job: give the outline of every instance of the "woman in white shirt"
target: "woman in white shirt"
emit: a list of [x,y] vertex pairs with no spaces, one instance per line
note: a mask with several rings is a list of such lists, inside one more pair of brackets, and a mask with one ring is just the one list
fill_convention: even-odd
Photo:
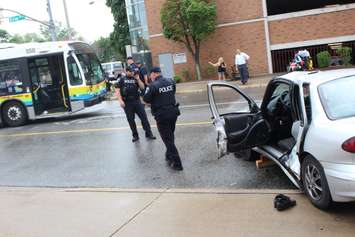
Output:
[[247,83],[249,76],[248,68],[247,65],[248,61],[250,58],[246,53],[242,52],[238,49],[237,48],[237,53],[235,57],[235,62],[236,66],[238,69],[240,73],[241,79],[241,83],[242,81],[243,85]]

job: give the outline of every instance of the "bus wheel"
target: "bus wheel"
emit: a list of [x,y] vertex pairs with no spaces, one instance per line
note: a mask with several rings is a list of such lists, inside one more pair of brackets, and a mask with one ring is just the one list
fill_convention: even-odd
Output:
[[3,107],[2,111],[3,119],[6,125],[10,126],[11,127],[21,126],[25,124],[27,120],[27,115],[26,111],[24,107],[21,103],[15,101],[11,101],[11,102],[6,103]]

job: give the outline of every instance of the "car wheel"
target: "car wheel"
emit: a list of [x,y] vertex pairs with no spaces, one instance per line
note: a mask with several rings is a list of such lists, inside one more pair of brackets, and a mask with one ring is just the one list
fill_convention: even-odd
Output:
[[311,156],[307,156],[302,164],[302,175],[303,187],[306,194],[312,203],[312,204],[321,209],[327,209],[330,205],[332,201],[329,189],[324,170],[320,163],[315,159]]
[[254,161],[258,160],[260,156],[259,153],[256,152],[251,149],[247,149],[245,150],[239,151],[233,154],[237,158],[242,158],[247,161]]
[[10,103],[6,103],[3,108],[2,113],[5,124],[11,127],[21,126],[25,124],[27,120],[27,115],[26,111],[24,107],[21,103],[17,102],[8,102]]

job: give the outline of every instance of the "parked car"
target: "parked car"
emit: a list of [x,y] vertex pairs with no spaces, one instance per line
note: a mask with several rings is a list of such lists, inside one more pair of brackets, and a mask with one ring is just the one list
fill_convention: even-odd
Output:
[[[303,190],[311,202],[318,208],[325,209],[329,207],[332,202],[342,202],[355,201],[355,69],[345,69],[320,72],[294,72],[275,78],[268,83],[261,107],[238,87],[224,82],[209,82],[208,87],[208,96],[214,124],[217,134],[217,140],[218,156],[221,157],[229,153],[243,152],[250,160],[261,154],[274,161],[286,174],[295,186]],[[239,98],[237,103],[247,105],[240,112],[230,103],[219,103],[217,97],[221,96],[225,99],[234,96]]]

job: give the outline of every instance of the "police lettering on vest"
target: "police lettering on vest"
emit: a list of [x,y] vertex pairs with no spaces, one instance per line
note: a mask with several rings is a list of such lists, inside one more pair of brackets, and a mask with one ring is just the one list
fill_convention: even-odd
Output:
[[173,91],[174,87],[173,89],[173,85],[168,86],[159,88],[159,92],[160,94]]
[[121,94],[125,102],[126,101],[134,101],[139,99],[139,87],[137,81],[132,77],[123,77],[119,82],[117,86],[121,89],[120,90]]

